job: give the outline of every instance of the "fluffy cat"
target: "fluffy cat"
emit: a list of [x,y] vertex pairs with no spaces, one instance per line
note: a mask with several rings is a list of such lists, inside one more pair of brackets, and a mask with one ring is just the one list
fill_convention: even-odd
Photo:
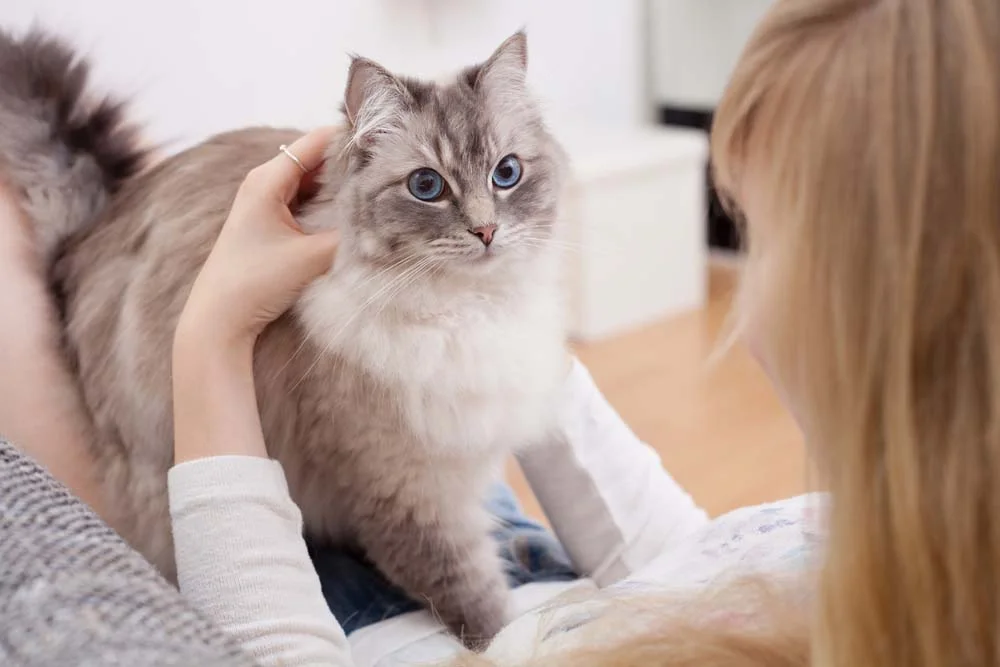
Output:
[[[361,548],[381,571],[417,599],[426,599],[447,625],[471,640],[492,636],[504,622],[507,589],[481,500],[511,451],[546,439],[566,365],[554,232],[565,161],[525,84],[526,39],[520,32],[509,39],[486,61],[441,84],[398,77],[368,59],[353,58],[345,98],[348,131],[330,147],[319,193],[297,216],[306,231],[340,226],[343,240],[333,270],[310,286],[293,311],[270,326],[258,342],[255,366],[258,400],[269,453],[281,462],[310,534]],[[170,578],[174,571],[165,483],[172,456],[170,349],[174,327],[190,287],[247,172],[299,136],[295,131],[249,129],[223,134],[150,167],[118,105],[87,103],[86,70],[61,43],[36,33],[19,40],[0,34],[0,169],[22,195],[63,307],[66,349],[92,418],[94,447],[120,532]]]

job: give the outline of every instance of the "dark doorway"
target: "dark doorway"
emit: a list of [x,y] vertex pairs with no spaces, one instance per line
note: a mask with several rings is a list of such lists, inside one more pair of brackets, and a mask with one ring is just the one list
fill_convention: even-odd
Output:
[[[737,226],[724,209],[712,182],[711,168],[706,163],[707,205],[706,236],[710,249],[734,252],[740,248]],[[661,124],[669,126],[697,129],[709,133],[712,121],[712,111],[705,109],[695,109],[670,106],[660,106],[659,117]]]

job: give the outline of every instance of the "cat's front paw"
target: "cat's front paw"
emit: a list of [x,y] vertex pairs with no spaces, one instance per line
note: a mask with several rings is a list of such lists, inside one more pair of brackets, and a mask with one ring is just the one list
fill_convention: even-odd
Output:
[[476,651],[485,649],[492,640],[508,622],[508,595],[506,587],[467,602],[459,613],[448,616],[442,614],[442,620],[462,641],[465,646]]
[[395,530],[386,530],[376,521],[360,523],[359,544],[372,562],[387,578],[416,600],[425,600],[432,614],[467,645],[478,647],[487,643],[503,628],[507,616],[509,593],[503,564],[498,555],[495,540],[482,528],[487,522],[484,510],[468,511],[465,498],[437,498],[432,511],[396,509],[403,516],[416,517],[433,516],[433,522],[403,521],[389,523]]

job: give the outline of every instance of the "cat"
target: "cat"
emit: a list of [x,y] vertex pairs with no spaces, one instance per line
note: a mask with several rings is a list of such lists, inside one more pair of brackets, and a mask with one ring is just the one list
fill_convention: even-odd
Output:
[[[555,236],[567,163],[526,83],[527,42],[521,31],[504,42],[489,59],[437,84],[398,76],[370,60],[353,56],[344,98],[345,131],[329,147],[316,196],[297,212],[306,232],[339,227],[343,238],[332,269],[308,288],[295,307],[265,330],[256,346],[254,374],[268,454],[280,461],[309,535],[361,549],[378,569],[417,600],[427,600],[441,620],[466,639],[489,638],[504,624],[508,592],[482,500],[512,450],[545,442],[553,426],[560,386],[568,370]],[[61,304],[66,352],[92,419],[94,448],[117,530],[169,578],[175,577],[165,476],[172,463],[171,343],[178,314],[246,173],[301,135],[298,131],[256,128],[228,132],[155,164],[121,104],[89,97],[86,66],[61,42],[37,31],[19,39],[0,33],[0,172],[20,193]]]

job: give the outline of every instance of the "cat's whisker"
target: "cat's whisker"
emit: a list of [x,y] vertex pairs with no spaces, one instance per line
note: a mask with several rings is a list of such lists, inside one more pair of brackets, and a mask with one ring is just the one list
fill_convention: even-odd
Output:
[[382,313],[392,300],[420,278],[432,271],[436,267],[441,265],[434,262],[432,258],[427,258],[427,261],[420,266],[421,270],[412,275],[405,283],[401,284],[391,293],[386,295],[382,302],[382,304],[375,313],[375,318]]
[[513,244],[525,243],[527,242],[534,243],[540,246],[578,248],[581,246],[564,243],[550,239],[530,237],[518,237],[514,238],[508,239],[508,243]]
[[[529,237],[525,236],[510,240],[509,242],[512,246],[521,245],[528,247],[541,249],[548,248],[554,248],[558,250],[578,254],[582,253],[585,247],[583,243],[540,237]],[[596,254],[602,257],[608,257],[615,254],[613,251],[603,247],[588,247],[586,250],[588,254]]]
[[400,267],[420,257],[415,251],[401,259],[394,262],[387,266],[383,267],[353,287],[355,292],[356,291],[372,282],[381,278],[395,269]]
[[431,272],[436,268],[441,266],[441,263],[434,262],[433,258],[426,258],[427,260],[420,266],[420,270],[410,276],[406,282],[398,285],[398,287],[384,297],[380,306],[374,313],[374,317],[378,317],[392,301],[397,295],[401,293],[417,280]]
[[399,275],[380,288],[373,294],[353,313],[327,342],[314,361],[306,370],[298,381],[289,390],[294,391],[308,376],[315,368],[321,359],[325,356],[340,337],[358,317],[382,295],[399,285],[407,282],[411,275],[419,274],[420,270],[432,260],[426,257],[419,260],[416,265],[407,268]]
[[509,247],[515,248],[520,247],[528,247],[538,249],[573,250],[578,250],[578,248],[573,248],[560,245],[541,240],[525,239],[517,239],[509,242]]
[[525,240],[536,241],[556,246],[560,246],[576,248],[582,248],[583,244],[579,242],[563,238],[547,236],[542,236],[527,232],[519,234],[514,234],[509,237],[510,242],[515,242]]
[[441,244],[434,246],[435,252],[447,251],[452,250],[467,250],[471,247],[469,244],[458,242],[447,244]]
[[343,325],[330,340],[331,344],[336,341],[339,337],[353,321],[383,294],[393,288],[394,285],[405,281],[407,277],[418,270],[427,260],[427,258],[420,258],[415,265],[407,267],[398,275],[381,287],[364,301],[347,320]]
[[[435,267],[432,258],[423,258],[419,264],[411,268],[397,280],[388,284],[394,289],[385,295],[377,310],[372,315],[373,319],[377,318],[388,306],[394,298]],[[300,382],[305,379],[321,358],[328,353],[340,332],[330,340],[313,364],[306,372]],[[375,297],[386,290],[382,289],[367,301],[364,306],[355,313],[351,319],[355,318],[369,305],[373,302]]]
[[[417,253],[412,253],[403,258],[379,270],[372,275],[366,278],[355,286],[355,292],[371,282],[384,276],[392,270],[409,262],[417,257]],[[275,374],[275,377],[279,377],[299,355],[305,348],[309,341],[308,337],[303,337],[302,341],[284,364],[278,370]]]
[[522,239],[512,243],[523,244],[531,244],[536,247],[562,249],[575,251],[579,251],[583,249],[582,246],[576,245],[570,245],[557,243],[545,240],[526,239]]

